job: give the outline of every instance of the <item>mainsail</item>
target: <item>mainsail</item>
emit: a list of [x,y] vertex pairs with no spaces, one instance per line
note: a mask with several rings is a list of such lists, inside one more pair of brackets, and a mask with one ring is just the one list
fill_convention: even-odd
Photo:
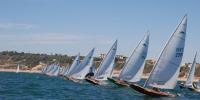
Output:
[[[162,52],[151,73],[149,79],[147,80],[145,85],[164,89],[173,89],[176,85],[177,80],[180,67],[180,64],[182,60],[185,44],[186,31],[187,23],[187,16],[184,16],[184,17],[181,22],[177,27],[175,31],[170,38]],[[170,83],[172,84],[169,84]]]
[[111,77],[112,71],[114,67],[115,58],[117,47],[117,39],[109,51],[106,56],[101,63],[100,66],[94,76],[96,78],[94,79],[101,80],[107,80],[107,77]]
[[91,66],[92,68],[93,62],[93,58],[94,50],[96,49],[93,48],[89,53],[79,65],[77,71],[76,69],[76,73],[75,71],[73,75],[70,75],[74,78],[79,79],[84,79],[87,73],[88,74],[89,73]]
[[52,66],[49,72],[46,73],[50,75],[53,73],[57,70],[57,64],[55,63],[50,66]]
[[63,72],[63,76],[66,76],[67,75],[70,68],[69,63],[65,68]]
[[47,68],[47,66],[43,66],[43,69],[42,67],[41,73],[45,73],[45,72]]
[[74,72],[79,68],[77,68],[80,63],[80,53],[78,53],[78,54],[73,62],[71,66],[67,72],[68,73],[65,73],[66,76],[70,76],[70,75],[74,74]]
[[66,71],[67,73],[69,66],[67,63],[67,66],[62,67],[59,73],[59,75],[64,75]]
[[45,73],[48,74],[46,73],[51,73],[54,68],[55,64],[55,63],[48,65],[46,70]]
[[[60,70],[60,67],[59,64],[56,63],[54,63],[46,67],[45,70],[47,70],[47,71],[45,71],[43,73],[47,75],[50,75],[50,76],[57,76]],[[47,69],[48,69],[48,70]]]
[[147,33],[144,37],[139,43],[131,55],[128,60],[125,64],[119,76],[120,80],[124,80],[130,82],[137,82],[141,80],[142,73],[144,68],[143,64],[146,58],[148,50],[149,40],[149,34],[147,31]]
[[189,75],[185,84],[187,86],[192,86],[192,84],[194,77],[195,69],[196,65],[196,61],[197,53],[196,53],[191,67],[190,70]]

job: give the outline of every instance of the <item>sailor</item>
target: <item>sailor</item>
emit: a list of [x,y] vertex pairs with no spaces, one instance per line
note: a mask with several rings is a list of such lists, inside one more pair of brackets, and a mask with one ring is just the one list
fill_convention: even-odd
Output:
[[90,77],[94,76],[93,67],[90,67],[90,70],[88,74],[87,73],[85,77],[92,78]]

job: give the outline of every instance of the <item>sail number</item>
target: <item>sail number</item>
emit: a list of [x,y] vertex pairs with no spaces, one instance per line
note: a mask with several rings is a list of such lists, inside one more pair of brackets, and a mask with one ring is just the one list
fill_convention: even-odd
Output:
[[181,48],[176,48],[176,57],[182,57],[183,55],[183,50],[185,49]]

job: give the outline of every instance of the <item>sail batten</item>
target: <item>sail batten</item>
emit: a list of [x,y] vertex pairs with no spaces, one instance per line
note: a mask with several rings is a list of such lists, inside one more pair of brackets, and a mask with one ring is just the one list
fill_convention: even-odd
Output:
[[[182,60],[185,44],[186,31],[187,23],[187,16],[185,16],[182,20],[180,24],[179,24],[174,32],[168,41],[163,50],[158,60],[153,68],[147,81],[145,85],[153,87],[161,88],[166,89],[172,89],[175,87],[177,80],[179,72],[180,66],[180,64]],[[169,83],[173,83],[174,84],[169,84]]]

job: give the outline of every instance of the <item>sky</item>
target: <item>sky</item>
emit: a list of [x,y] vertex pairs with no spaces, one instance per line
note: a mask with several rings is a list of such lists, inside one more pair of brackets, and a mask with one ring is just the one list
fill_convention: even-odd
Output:
[[[183,62],[190,62],[192,61],[196,51],[200,53],[200,28],[199,30],[200,22],[200,0],[0,0],[0,51],[9,50],[13,50],[21,52],[40,53],[54,54],[56,53],[61,54],[76,55],[79,51],[82,55],[86,55],[92,48],[96,48],[95,56],[97,56],[101,53],[106,53],[117,38],[119,43],[117,54],[121,55],[130,56],[130,55],[139,42],[143,37],[146,31],[150,30],[150,44],[147,59],[157,59],[169,38],[184,15],[188,14],[188,22],[186,43]],[[200,61],[200,57],[198,57],[197,61]]]

